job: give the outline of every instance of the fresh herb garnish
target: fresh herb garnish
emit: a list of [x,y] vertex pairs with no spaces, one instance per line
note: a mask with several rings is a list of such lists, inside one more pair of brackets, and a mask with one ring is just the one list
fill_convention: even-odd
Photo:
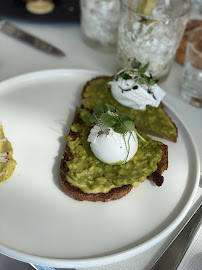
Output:
[[101,127],[104,125],[107,127],[109,127],[113,128],[115,132],[122,134],[126,133],[128,131],[135,131],[135,127],[134,122],[130,119],[128,115],[124,114],[119,114],[114,106],[110,105],[100,105],[98,104],[94,106],[93,110],[93,114],[89,115],[88,119],[90,123],[95,124]]
[[118,78],[122,78],[125,80],[133,80],[134,82],[134,84],[130,87],[126,89],[123,89],[120,85],[119,88],[121,89],[122,93],[124,92],[138,89],[138,84],[144,86],[144,88],[148,93],[152,95],[155,100],[156,98],[153,92],[153,87],[158,81],[158,79],[154,78],[151,73],[148,73],[149,63],[143,66],[141,64],[137,59],[134,59],[131,64],[131,68],[127,68],[123,70],[119,73],[116,74],[112,77],[116,80],[118,80]]
[[[103,134],[109,135],[110,131],[110,127],[111,128],[117,133],[122,134],[125,143],[127,154],[126,159],[125,157],[124,163],[126,162],[130,151],[130,139],[132,135],[135,140],[134,133],[132,132],[134,132],[144,141],[146,140],[145,139],[139,135],[140,134],[136,131],[134,123],[127,114],[119,114],[115,107],[112,105],[107,105],[109,104],[103,105],[98,104],[93,107],[93,112],[88,117],[89,122],[100,127],[100,132],[99,130],[98,135],[99,137],[102,133]],[[130,134],[128,141],[127,143],[126,141],[126,136],[125,136],[128,131]]]

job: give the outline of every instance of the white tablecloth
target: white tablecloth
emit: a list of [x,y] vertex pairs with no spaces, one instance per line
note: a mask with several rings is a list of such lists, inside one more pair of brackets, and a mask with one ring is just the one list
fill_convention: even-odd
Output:
[[[42,24],[20,21],[10,20],[14,23],[24,29],[42,38],[56,46],[66,53],[66,57],[56,57],[42,52],[15,40],[0,32],[0,80],[4,80],[20,74],[47,69],[64,68],[74,68],[96,70],[103,74],[113,74],[116,70],[116,54],[103,53],[92,49],[83,43],[80,32],[79,24]],[[192,134],[198,148],[201,161],[202,159],[202,110],[191,106],[183,101],[180,96],[180,91],[182,68],[179,64],[174,63],[170,74],[168,78],[161,86],[166,92],[165,101],[172,106],[189,128]],[[130,259],[117,263],[109,265],[89,268],[92,270],[112,270],[131,269],[144,270],[149,269],[149,265],[157,258],[169,239],[165,239],[149,250]],[[202,270],[202,227],[195,238],[181,264],[179,270]],[[3,255],[0,255],[0,269],[7,270],[27,270],[32,268],[28,264],[11,259]],[[85,267],[85,270],[90,269]]]

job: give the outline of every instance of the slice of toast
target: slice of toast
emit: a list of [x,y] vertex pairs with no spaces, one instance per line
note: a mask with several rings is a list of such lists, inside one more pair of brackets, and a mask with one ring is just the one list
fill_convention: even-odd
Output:
[[98,77],[94,78],[86,83],[83,89],[82,98],[82,103],[83,107],[92,110],[96,104],[111,104],[121,113],[126,113],[134,122],[137,129],[151,135],[171,141],[176,143],[178,135],[178,131],[176,126],[168,115],[165,111],[162,102],[158,108],[147,106],[146,111],[141,111],[126,107],[117,102],[111,94],[110,86],[106,83],[112,79],[112,78],[108,76]]
[[[119,199],[123,197],[129,193],[133,187],[133,184],[124,185],[120,187],[112,188],[109,192],[105,193],[84,193],[81,189],[70,184],[67,180],[68,168],[65,163],[74,158],[70,149],[67,144],[66,146],[63,157],[61,161],[60,170],[59,177],[60,175],[60,185],[64,192],[68,194],[75,199],[81,201],[85,200],[94,202],[99,201],[106,202]],[[157,163],[157,170],[149,175],[148,179],[152,180],[159,187],[163,182],[163,176],[161,175],[168,167],[168,149],[167,145],[162,144],[158,146],[161,148],[162,154],[161,160]],[[82,124],[83,122],[80,117],[78,113],[76,113],[72,124]],[[79,135],[79,134],[70,130],[69,135],[74,142]]]

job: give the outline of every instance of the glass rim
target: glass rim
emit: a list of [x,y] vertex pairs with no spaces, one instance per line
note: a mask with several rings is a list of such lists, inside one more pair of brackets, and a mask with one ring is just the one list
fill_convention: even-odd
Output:
[[[202,55],[202,51],[199,51],[195,46],[193,43],[192,39],[191,41],[191,36],[196,32],[200,30],[201,30],[202,33],[202,26],[200,26],[192,30],[191,31],[188,35],[187,41],[189,45],[190,46],[191,46],[194,51],[198,54]],[[202,40],[202,36],[201,34],[201,38]]]
[[190,13],[191,8],[191,4],[189,0],[185,0],[187,1],[183,2],[187,4],[187,7],[184,12],[181,13],[177,15],[170,15],[172,16],[167,15],[164,17],[154,16],[150,15],[150,16],[139,13],[134,10],[130,7],[129,6],[126,2],[126,0],[121,0],[121,5],[124,5],[127,9],[141,17],[142,17],[146,19],[157,20],[162,21],[167,20],[171,20],[177,18],[184,17],[182,16],[188,15],[189,11]]

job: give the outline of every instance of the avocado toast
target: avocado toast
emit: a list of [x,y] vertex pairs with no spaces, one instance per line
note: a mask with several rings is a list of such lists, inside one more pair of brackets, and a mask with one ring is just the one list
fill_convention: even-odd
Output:
[[142,133],[140,134],[146,138],[146,142],[140,141],[140,146],[137,153],[132,160],[122,165],[111,165],[103,163],[96,158],[92,152],[87,141],[87,137],[90,129],[85,122],[89,113],[89,111],[85,109],[79,109],[78,107],[73,121],[69,135],[66,138],[67,144],[61,161],[60,172],[60,185],[64,191],[77,200],[100,201],[107,202],[107,201],[119,199],[128,194],[133,187],[137,186],[147,178],[155,182],[158,187],[163,183],[163,176],[161,175],[168,166],[168,150],[167,146],[159,142],[153,140],[146,136],[147,135]]
[[[67,144],[61,161],[60,172],[60,185],[64,191],[77,200],[100,201],[104,202],[119,199],[129,193],[132,188],[137,186],[147,178],[153,181],[157,186],[161,186],[163,182],[162,172],[168,168],[168,147],[164,144],[153,140],[140,131],[143,131],[149,134],[175,142],[177,139],[177,128],[165,111],[164,112],[162,102],[158,108],[147,106],[146,112],[136,111],[120,104],[111,96],[110,88],[107,82],[111,80],[111,77],[106,76],[95,78],[85,84],[82,94],[82,104],[81,109],[77,108],[70,132],[66,138]],[[97,103],[102,104],[108,103],[115,105],[118,110],[122,112],[130,115],[131,119],[134,119],[136,127],[141,134],[146,139],[146,144],[139,139],[139,149],[137,153],[131,161],[125,164],[117,166],[109,165],[97,160],[90,149],[87,139],[90,130],[87,117]]]
[[147,106],[147,109],[145,111],[135,110],[131,108],[124,106],[116,101],[113,96],[110,90],[110,85],[107,84],[107,82],[111,81],[113,77],[105,76],[97,77],[91,80],[86,83],[83,89],[82,100],[82,106],[87,109],[91,110],[97,104],[112,104],[116,107],[118,111],[128,114],[131,119],[134,120],[136,128],[148,134],[174,142],[177,142],[178,131],[176,126],[165,111],[163,107],[163,103],[160,104],[158,108]]

